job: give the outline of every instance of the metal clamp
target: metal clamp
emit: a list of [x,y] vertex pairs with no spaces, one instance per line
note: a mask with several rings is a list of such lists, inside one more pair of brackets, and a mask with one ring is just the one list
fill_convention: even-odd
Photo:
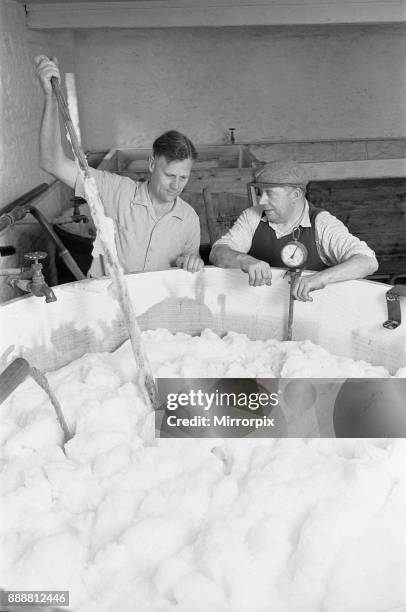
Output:
[[399,299],[401,295],[406,297],[406,286],[400,285],[396,285],[386,292],[386,298],[388,313],[388,320],[383,323],[383,327],[390,330],[395,329],[401,324],[401,312]]

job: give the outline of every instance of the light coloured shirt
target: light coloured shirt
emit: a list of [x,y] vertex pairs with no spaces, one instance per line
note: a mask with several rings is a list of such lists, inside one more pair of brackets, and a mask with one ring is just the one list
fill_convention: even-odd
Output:
[[[336,265],[345,261],[354,255],[359,254],[375,257],[375,253],[366,243],[350,233],[347,227],[337,218],[326,211],[322,211],[316,216],[315,225],[316,247],[321,260],[328,266]],[[281,229],[280,225],[272,223],[262,218],[264,210],[263,206],[257,205],[243,211],[230,230],[222,237],[214,243],[213,247],[219,245],[227,246],[236,251],[244,253],[248,253],[251,247],[254,234],[260,222],[268,223],[275,232],[278,239],[292,233],[293,227]],[[300,225],[304,227],[311,227],[308,202],[306,201],[304,213]]]
[[[90,169],[91,174],[95,180],[103,203],[106,215],[112,218],[114,222],[118,256],[125,272],[150,271],[167,269],[175,266],[177,257],[182,254],[198,254],[200,243],[200,228],[199,217],[192,207],[179,197],[177,197],[172,208],[159,219],[156,215],[148,191],[148,182],[140,182],[108,172]],[[88,275],[94,277],[102,276],[104,272],[102,263],[97,256],[93,261]],[[83,181],[79,175],[74,191],[77,196],[84,197]]]

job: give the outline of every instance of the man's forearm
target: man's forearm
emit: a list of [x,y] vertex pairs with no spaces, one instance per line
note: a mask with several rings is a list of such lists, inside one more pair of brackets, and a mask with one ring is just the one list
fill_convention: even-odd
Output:
[[374,273],[378,268],[378,263],[375,258],[359,254],[351,257],[346,261],[326,269],[318,273],[318,277],[322,280],[325,285],[332,283],[363,278]]
[[224,268],[236,268],[247,274],[250,286],[270,285],[272,281],[272,272],[268,263],[257,259],[248,254],[236,251],[225,245],[218,245],[213,248],[210,254],[210,261],[216,266]]
[[302,301],[314,301],[310,293],[317,290],[323,289],[326,285],[343,281],[359,279],[374,273],[378,269],[378,264],[375,258],[364,255],[355,255],[346,261],[321,271],[308,275],[302,275],[297,278],[292,290],[293,297]]
[[40,154],[40,165],[46,172],[54,173],[58,161],[64,154],[62,147],[60,133],[58,107],[57,101],[54,95],[45,95],[44,109],[41,123],[39,144]]
[[48,94],[45,97],[45,102],[40,131],[39,143],[40,161],[40,165],[42,169],[51,174],[73,188],[76,181],[77,171],[77,167],[75,162],[66,156],[62,146],[59,121],[58,104],[55,96]]
[[209,256],[210,262],[219,267],[226,268],[237,268],[243,270],[249,262],[255,260],[249,255],[236,251],[225,245],[218,245],[213,248]]

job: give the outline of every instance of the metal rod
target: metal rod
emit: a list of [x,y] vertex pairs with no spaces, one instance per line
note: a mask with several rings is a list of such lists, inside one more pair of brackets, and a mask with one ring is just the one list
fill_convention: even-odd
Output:
[[289,301],[288,322],[287,327],[286,340],[291,341],[293,332],[293,323],[294,305],[295,299],[293,296],[293,289],[296,279],[301,275],[301,270],[292,270],[288,272],[290,279],[290,284]]
[[7,232],[10,227],[20,222],[29,212],[42,227],[47,235],[55,243],[58,254],[63,260],[66,266],[77,280],[81,280],[86,278],[82,271],[65,246],[46,217],[34,206],[30,204],[16,207],[11,211],[0,216],[0,235],[5,232]]
[[287,331],[287,335],[286,340],[291,341],[292,339],[293,316],[294,308],[294,299],[292,295],[292,286],[290,289],[289,307],[288,322]]
[[42,183],[33,189],[27,192],[1,209],[0,211],[0,215],[7,213],[17,207],[22,206],[30,203],[39,196],[46,192],[50,187],[52,185],[58,181],[54,181],[56,182],[50,184],[46,183]]
[[27,212],[24,206],[17,206],[12,210],[2,214],[0,217],[0,235],[7,232],[11,226],[20,221],[26,216]]
[[34,206],[28,206],[26,208],[27,212],[31,213],[41,225],[45,231],[52,240],[56,246],[58,255],[64,262],[67,267],[77,280],[81,280],[86,278],[84,274],[63,243],[46,217]]

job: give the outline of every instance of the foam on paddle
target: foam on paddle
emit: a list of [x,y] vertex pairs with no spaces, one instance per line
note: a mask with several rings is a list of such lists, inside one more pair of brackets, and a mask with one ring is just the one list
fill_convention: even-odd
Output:
[[114,228],[111,220],[105,215],[103,205],[95,181],[90,175],[88,163],[81,146],[74,127],[66,101],[57,78],[52,76],[51,82],[72,148],[83,182],[85,194],[97,232],[97,238],[103,250],[104,262],[108,273],[112,280],[114,294],[120,305],[129,334],[131,345],[137,366],[137,381],[141,391],[145,396],[146,402],[154,407],[157,406],[157,392],[151,369],[141,342],[141,334],[137,323],[134,309],[130,300],[123,270],[119,261],[114,236]]

